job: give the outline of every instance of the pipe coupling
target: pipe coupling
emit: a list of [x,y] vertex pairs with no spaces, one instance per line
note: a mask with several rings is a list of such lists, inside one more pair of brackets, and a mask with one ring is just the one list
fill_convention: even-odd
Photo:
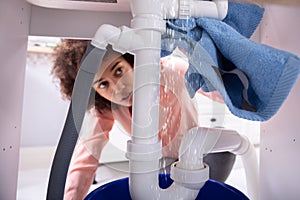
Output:
[[178,184],[190,189],[196,190],[200,190],[204,185],[205,183],[209,178],[209,167],[208,165],[204,163],[204,168],[199,169],[195,170],[189,170],[176,167],[176,166],[178,162],[174,162],[171,167],[171,170],[170,175],[173,181]]

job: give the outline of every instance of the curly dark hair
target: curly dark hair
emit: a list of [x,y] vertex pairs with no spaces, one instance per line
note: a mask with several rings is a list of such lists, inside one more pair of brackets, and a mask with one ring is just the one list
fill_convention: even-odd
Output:
[[[60,43],[54,49],[54,60],[53,67],[51,73],[59,82],[60,91],[62,95],[63,99],[71,100],[75,79],[79,70],[81,61],[86,49],[90,42],[90,40],[70,39],[62,39]],[[101,96],[92,88],[92,90],[89,102],[88,109],[94,106],[99,113],[103,113],[106,110],[110,110],[114,104]],[[132,54],[126,53],[122,55],[133,67],[134,62],[134,58]],[[93,98],[94,102],[90,99]],[[106,52],[109,53],[109,51]]]

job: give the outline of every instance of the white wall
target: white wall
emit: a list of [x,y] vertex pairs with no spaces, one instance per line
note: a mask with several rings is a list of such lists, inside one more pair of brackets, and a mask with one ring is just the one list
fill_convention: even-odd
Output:
[[66,116],[69,102],[62,99],[59,89],[55,83],[50,73],[52,66],[52,58],[50,53],[47,58],[45,54],[35,55],[40,58],[40,60],[36,59],[36,62],[32,62],[31,59],[27,59],[26,70],[24,93],[22,124],[21,147],[46,146],[56,146],[62,130]]
[[[275,116],[270,120],[261,124],[261,146],[260,153],[261,157],[260,162],[260,179],[261,199],[264,200],[280,200],[285,199],[294,200],[299,199],[300,195],[299,185],[300,179],[300,173],[299,169],[300,161],[300,147],[299,143],[300,139],[299,130],[299,118],[300,108],[299,104],[300,98],[300,82],[299,78],[296,84],[286,101]],[[291,6],[281,4],[283,5],[270,4],[272,5],[266,5],[266,13],[261,28],[261,42],[294,53],[300,56],[300,24],[299,20],[300,16],[300,4]]]
[[22,111],[25,65],[27,42],[27,38],[29,30],[30,6],[23,0],[0,0],[0,58],[1,62],[0,73],[0,92],[1,94],[0,103],[0,158],[1,162],[0,169],[1,184],[0,189],[0,199],[16,199],[19,151],[21,124],[21,117]]

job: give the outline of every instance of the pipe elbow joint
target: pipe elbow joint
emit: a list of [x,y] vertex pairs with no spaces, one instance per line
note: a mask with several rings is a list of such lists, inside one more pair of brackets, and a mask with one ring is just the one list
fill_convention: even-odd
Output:
[[91,42],[91,44],[100,49],[106,49],[107,45],[109,44],[113,44],[117,42],[120,35],[121,31],[120,29],[114,26],[108,24],[104,24],[100,26],[96,32]]
[[139,47],[139,46],[143,46],[144,42],[143,41],[138,34],[135,33],[134,29],[128,28],[130,27],[123,26],[119,28],[108,24],[104,24],[99,27],[94,36],[91,42],[92,45],[100,49],[106,49],[107,45],[111,44],[114,50],[119,52],[123,54]]
[[240,155],[241,156],[245,154],[249,151],[251,144],[249,140],[246,136],[240,135],[239,134],[240,140],[240,144],[236,149],[232,150],[232,154],[233,153],[237,155]]

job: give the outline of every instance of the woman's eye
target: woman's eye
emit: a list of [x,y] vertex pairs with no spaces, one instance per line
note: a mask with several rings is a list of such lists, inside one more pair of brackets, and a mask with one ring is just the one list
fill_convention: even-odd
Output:
[[122,67],[120,67],[116,69],[115,74],[117,75],[121,75],[123,71]]
[[103,82],[99,83],[98,87],[101,89],[103,89],[107,87],[108,86],[108,82]]

